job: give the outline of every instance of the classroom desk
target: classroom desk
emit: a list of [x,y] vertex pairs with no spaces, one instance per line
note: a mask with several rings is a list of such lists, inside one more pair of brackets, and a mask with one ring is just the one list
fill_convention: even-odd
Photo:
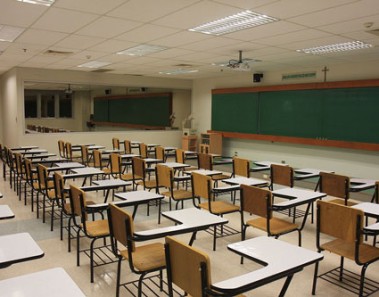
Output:
[[[211,227],[215,228],[218,226],[228,223],[228,220],[220,216],[215,215],[210,213],[211,212],[201,210],[196,208],[188,208],[179,210],[163,212],[161,215],[177,223],[173,226],[159,228],[141,231],[135,231],[134,236],[136,241],[143,241],[157,238],[161,238],[166,236],[187,233],[192,233],[189,245],[190,244],[191,246],[196,238],[197,231],[205,230]],[[215,243],[215,237],[214,240]]]
[[374,180],[368,179],[354,178],[350,178],[350,182],[349,191],[353,192],[357,192],[375,188],[375,185],[376,181]]
[[217,156],[219,157],[215,156],[217,157],[213,157],[213,159],[212,164],[215,165],[228,165],[233,164],[233,158],[229,157]]
[[255,172],[260,171],[270,170],[271,166],[271,164],[278,165],[288,165],[286,164],[280,163],[268,161],[254,161],[253,163],[258,166],[254,167],[253,166],[250,170],[251,172]]
[[54,268],[50,269],[2,280],[0,282],[0,296],[16,297],[86,297],[83,293],[63,268]]
[[27,156],[27,158],[32,160],[37,159],[45,159],[50,157],[54,157],[57,155],[54,153],[42,153],[38,154],[34,154],[29,156]]
[[303,168],[299,169],[294,169],[294,180],[303,180],[318,177],[320,176],[320,172],[333,173],[334,173],[334,171],[324,170],[309,168]]
[[238,185],[246,185],[250,186],[265,187],[269,185],[268,181],[262,179],[241,177],[239,176],[235,176],[237,177],[222,180],[222,182],[229,184]]
[[164,163],[164,160],[160,159],[152,158],[144,158],[146,159],[142,159],[147,163],[145,164],[153,164],[160,163]]
[[127,186],[131,186],[133,182],[129,181],[125,181],[120,179],[106,179],[104,180],[100,180],[92,181],[92,185],[88,186],[84,186],[80,188],[86,192],[90,191],[94,191],[105,190],[106,192],[104,196],[104,203],[106,203],[108,199],[109,193],[110,190],[114,190],[123,187],[125,192],[125,187]]
[[0,236],[0,268],[4,268],[16,263],[35,259],[43,257],[44,253],[30,235],[29,233],[18,233],[14,234]]
[[191,165],[182,163],[174,162],[166,162],[162,164],[164,165],[171,168],[176,169],[183,169],[187,167],[191,167],[189,166]]
[[39,147],[34,145],[30,145],[28,146],[23,146],[11,148],[12,151],[25,151],[33,149],[38,149]]
[[119,193],[115,193],[115,197],[116,197],[122,200],[121,206],[133,206],[134,208],[132,217],[134,218],[138,209],[138,205],[142,204],[146,204],[151,202],[153,201],[157,201],[158,203],[158,222],[160,222],[161,208],[161,201],[164,197],[163,195],[148,191],[144,190],[138,190],[140,191],[135,191]]
[[105,173],[101,170],[97,168],[91,167],[86,167],[82,168],[75,168],[70,170],[74,173],[72,173],[64,174],[63,177],[65,181],[67,179],[84,178],[82,185],[83,187],[86,182],[86,179],[89,177],[94,177],[92,176],[104,174]]
[[52,165],[54,166],[49,167],[48,169],[49,173],[51,171],[65,171],[78,168],[83,168],[86,166],[78,162],[65,162],[63,163],[57,163]]
[[280,240],[264,236],[262,236],[240,242],[229,244],[228,249],[236,253],[253,261],[263,265],[265,267],[229,279],[212,284],[211,288],[222,293],[229,294],[240,294],[270,283],[282,278],[287,278],[282,288],[279,297],[284,295],[295,273],[302,271],[304,267],[311,265],[322,260],[324,256],[320,253],[296,246]]
[[209,176],[222,174],[222,172],[221,171],[211,170],[201,169],[197,169],[199,170],[185,171],[182,173],[187,174],[189,175],[193,173],[196,173],[205,175]]
[[[317,200],[327,196],[327,194],[325,193],[312,191],[312,190],[285,187],[287,188],[277,189],[279,190],[272,191],[273,197],[279,197],[287,199],[287,200],[277,203],[273,202],[272,209],[275,211],[283,211],[292,209],[302,205],[307,205],[306,212],[305,210],[303,221],[300,230],[302,230],[305,225],[307,217],[309,213],[310,207],[312,206],[313,202]],[[294,210],[294,221],[296,213]]]
[[112,153],[122,153],[123,151],[119,149],[105,149],[100,151],[102,152],[100,153],[104,154],[108,154],[108,155]]
[[6,219],[10,219],[15,217],[15,215],[8,205],[0,205],[0,220]]
[[23,157],[28,156],[27,158],[32,158],[33,155],[40,154],[46,154],[49,152],[45,149],[29,149],[31,150],[27,150],[22,153]]
[[353,208],[359,209],[363,211],[365,214],[366,215],[370,217],[379,218],[379,204],[368,202],[363,202],[350,206]]
[[184,151],[185,160],[186,159],[197,159],[198,157],[198,153],[194,151]]

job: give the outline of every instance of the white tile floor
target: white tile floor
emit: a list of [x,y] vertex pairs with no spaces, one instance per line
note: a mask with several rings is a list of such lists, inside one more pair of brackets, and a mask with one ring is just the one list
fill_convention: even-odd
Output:
[[[26,206],[20,201],[15,193],[9,186],[9,177],[6,182],[0,179],[0,192],[4,193],[4,198],[0,200],[0,204],[8,204],[16,215],[14,219],[0,221],[0,235],[26,231],[30,233],[46,253],[43,258],[27,262],[15,264],[7,268],[0,270],[0,279],[4,279],[54,267],[63,267],[82,290],[86,296],[115,296],[116,263],[95,268],[95,282],[91,284],[89,280],[89,260],[83,255],[81,259],[81,267],[76,267],[75,242],[73,242],[73,249],[72,253],[67,253],[67,233],[63,242],[59,238],[59,226],[57,221],[53,232],[50,231],[49,216],[45,225],[40,219],[36,219],[36,214],[31,212],[30,203]],[[212,281],[214,282],[256,269],[261,266],[245,259],[245,265],[240,265],[238,256],[227,250],[227,244],[240,240],[240,234],[217,239],[217,251],[212,251],[212,236],[205,232],[199,232],[194,245],[210,255],[212,263]],[[314,266],[310,266],[296,274],[285,296],[311,296],[311,291]],[[135,221],[136,229],[143,229],[157,227],[157,218],[156,207],[151,207],[151,215],[146,217],[146,207],[140,206]],[[316,296],[357,296],[352,293],[319,279]],[[244,294],[248,296],[277,296],[285,280],[280,280]],[[316,251],[315,238],[315,226],[309,219],[302,233],[303,237],[303,247]],[[336,255],[326,253],[324,259],[320,264],[320,272],[328,271],[338,265],[339,259]],[[368,266],[367,277],[378,281],[379,262]],[[232,214],[226,216],[233,228],[240,229],[240,219],[239,214]],[[123,268],[122,280],[127,281],[137,279],[135,275],[131,274],[125,261]],[[297,233],[293,233],[280,237],[280,239],[297,245]],[[359,267],[347,259],[345,267],[357,273],[361,272]],[[266,234],[256,230],[248,229],[247,238]],[[121,288],[121,296],[133,296],[128,292]],[[180,238],[187,242],[191,235],[181,235]],[[173,223],[164,218],[161,225],[169,225]],[[149,291],[145,290],[147,297],[152,295]],[[97,199],[102,199],[99,191]],[[163,205],[163,210],[167,210],[167,205]],[[370,296],[379,296],[378,292]],[[223,198],[229,200],[229,195]],[[86,245],[84,239],[82,246]],[[307,186],[311,188],[313,184]]]

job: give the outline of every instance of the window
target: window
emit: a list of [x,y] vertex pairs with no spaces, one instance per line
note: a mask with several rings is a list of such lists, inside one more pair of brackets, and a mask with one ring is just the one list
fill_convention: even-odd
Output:
[[25,105],[25,118],[72,118],[72,106],[73,94],[67,94],[63,91],[55,90],[25,90],[24,107]]

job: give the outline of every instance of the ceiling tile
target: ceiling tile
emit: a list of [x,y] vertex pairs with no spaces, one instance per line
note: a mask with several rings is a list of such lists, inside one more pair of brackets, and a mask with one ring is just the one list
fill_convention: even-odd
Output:
[[152,40],[158,39],[178,32],[179,30],[174,29],[166,27],[148,24],[146,24],[123,34],[117,36],[117,39],[124,40],[141,43],[146,43]]
[[57,43],[56,46],[61,47],[65,47],[77,49],[85,49],[105,41],[104,40],[106,39],[103,38],[99,38],[72,34],[66,38]]
[[25,31],[24,31],[22,35],[18,38],[17,38],[16,42],[35,44],[40,44],[48,46],[52,45],[56,43],[64,38],[68,36],[68,34],[64,33],[48,31],[46,30],[29,29]]
[[126,0],[84,0],[57,0],[53,7],[56,7],[70,9],[90,13],[99,14],[103,14],[118,7],[120,5],[128,1]]
[[15,0],[1,0],[0,19],[0,24],[12,25],[13,26],[25,27],[29,26],[35,22],[44,12],[46,12],[48,8],[46,6],[34,5],[26,3],[19,2]]

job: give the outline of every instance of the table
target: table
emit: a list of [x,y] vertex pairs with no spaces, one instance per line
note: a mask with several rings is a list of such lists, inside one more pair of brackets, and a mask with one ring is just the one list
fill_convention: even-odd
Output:
[[176,169],[182,169],[187,167],[191,167],[189,166],[191,165],[182,163],[174,162],[166,162],[162,164],[164,165],[171,168]]
[[261,171],[270,170],[271,166],[271,164],[280,165],[288,165],[286,164],[280,163],[268,161],[256,161],[252,162],[256,165],[257,165],[257,167],[253,167],[249,170],[252,172]]
[[242,185],[240,184],[252,186],[264,187],[268,186],[268,181],[262,179],[252,178],[251,178],[236,176],[237,177],[222,180],[224,183],[238,185]]
[[30,145],[28,146],[23,146],[11,148],[12,151],[26,151],[32,149],[36,149],[39,147],[34,145]]
[[86,184],[86,179],[95,175],[103,174],[105,173],[101,170],[97,168],[91,167],[86,167],[82,168],[75,168],[70,170],[74,173],[72,173],[64,174],[63,177],[65,181],[67,179],[84,178],[82,185],[84,186],[85,182]]
[[[28,155],[43,154],[44,154],[49,152],[45,149],[31,149],[24,151],[22,154],[23,156]],[[30,158],[30,157],[31,156],[27,157]]]
[[54,153],[36,153],[38,154],[33,154],[27,157],[29,159],[33,159],[31,160],[38,159],[43,159],[56,156],[56,154]]
[[164,197],[163,195],[148,191],[144,190],[138,190],[140,191],[135,191],[119,193],[115,193],[115,197],[120,198],[118,199],[124,200],[119,204],[120,208],[122,206],[134,206],[133,217],[134,218],[136,214],[138,207],[139,204],[144,204],[148,203],[152,201],[158,201],[158,205],[159,209],[158,214],[158,222],[160,222],[161,208],[161,201]]
[[353,208],[359,209],[363,211],[365,214],[366,215],[372,217],[379,218],[379,204],[368,202],[363,202],[350,206]]
[[17,233],[13,234],[0,236],[0,268],[4,268],[13,264],[21,262],[35,259],[43,257],[44,253],[30,235],[29,233]]
[[94,191],[103,190],[107,191],[104,197],[104,203],[106,203],[108,199],[110,189],[111,190],[113,190],[122,187],[124,187],[124,191],[125,191],[125,187],[128,186],[132,185],[132,181],[126,181],[119,179],[104,179],[106,180],[102,180],[92,181],[92,185],[88,186],[84,186],[80,188],[84,191]]
[[83,168],[86,166],[78,162],[65,162],[63,163],[59,163],[53,164],[53,166],[48,168],[48,171],[61,171],[75,169],[79,168]]
[[32,162],[34,164],[39,164],[37,163],[44,164],[50,163],[51,165],[51,166],[56,163],[58,163],[67,162],[68,160],[69,159],[58,157],[55,158],[51,158],[37,159],[32,159],[31,163]]
[[374,180],[368,179],[354,178],[350,178],[350,182],[349,191],[353,192],[357,192],[369,189],[375,188],[375,185],[376,181]]
[[50,269],[24,275],[3,280],[0,281],[0,296],[46,297],[54,296],[55,297],[84,297],[86,296],[75,283],[63,268],[54,268]]
[[13,212],[8,205],[0,205],[0,220],[14,218],[15,216]]
[[191,175],[189,174],[196,173],[201,174],[209,176],[222,174],[222,172],[221,171],[211,170],[201,169],[197,169],[199,170],[185,171],[183,173],[187,174]]
[[[306,222],[307,217],[309,213],[310,208],[314,201],[322,198],[328,195],[325,193],[312,191],[310,190],[295,188],[289,188],[287,187],[273,191],[271,192],[275,198],[275,196],[288,199],[288,200],[281,202],[277,203],[273,203],[272,208],[275,211],[282,211],[291,209],[301,205],[307,205],[306,212],[305,210],[303,221],[300,230],[302,230]],[[294,210],[294,220],[296,213]]]
[[153,229],[141,231],[134,231],[135,241],[141,241],[173,235],[187,233],[193,233],[190,240],[190,245],[192,245],[196,237],[196,234],[198,231],[205,230],[211,227],[214,227],[228,223],[228,220],[220,216],[214,215],[207,211],[203,211],[199,209],[195,208],[188,208],[179,210],[163,212],[161,215],[175,222],[177,225],[172,226]]
[[334,171],[324,170],[309,168],[303,168],[299,169],[294,169],[294,174],[295,172],[294,179],[295,180],[302,180],[317,177],[319,177],[320,173],[320,172],[333,173],[334,173]]
[[264,236],[262,236],[240,242],[229,244],[228,249],[240,255],[263,265],[260,269],[219,282],[212,284],[211,288],[223,293],[238,294],[249,291],[258,287],[265,285],[282,278],[286,277],[286,281],[283,286],[279,296],[284,296],[294,274],[301,271],[305,267],[320,261],[323,259],[323,254],[296,246],[280,240]]
[[228,165],[233,164],[233,158],[230,157],[217,156],[213,157],[212,165],[213,164],[214,165]]

